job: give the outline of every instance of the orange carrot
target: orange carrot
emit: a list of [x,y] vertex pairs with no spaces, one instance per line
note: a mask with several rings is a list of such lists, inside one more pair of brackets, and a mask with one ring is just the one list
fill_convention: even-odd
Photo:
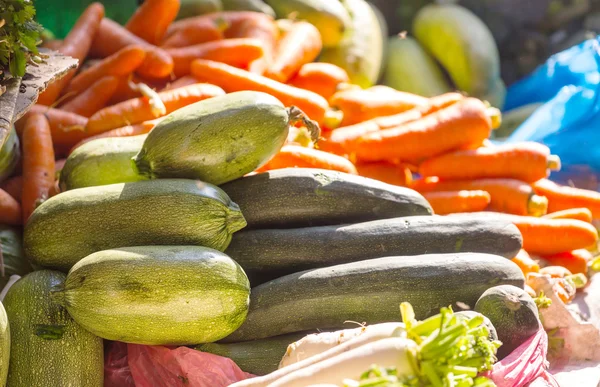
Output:
[[[22,176],[14,176],[0,184],[0,189],[5,191],[12,197],[19,202],[21,201],[22,191]],[[19,218],[21,218],[21,214],[19,211]]]
[[270,16],[255,12],[250,12],[230,16],[228,22],[230,26],[225,32],[225,36],[229,39],[234,38],[254,38],[259,40],[263,43],[264,53],[264,57],[255,60],[249,64],[248,71],[262,75],[272,63],[279,36],[279,29]]
[[161,91],[173,90],[174,89],[194,84],[199,83],[198,79],[190,75],[187,75],[167,84]]
[[[524,289],[528,295],[529,294],[532,298],[536,298],[537,296],[537,295],[534,289],[530,286],[526,284],[524,285]],[[514,258],[513,261],[514,263]]]
[[69,148],[87,136],[85,130],[88,119],[79,115],[72,113],[63,111],[59,109],[48,108],[47,106],[39,105],[34,105],[23,117],[16,122],[15,127],[22,140],[23,138],[23,133],[27,119],[34,114],[43,114],[49,122],[52,135],[52,140],[55,147],[60,148],[65,147]]
[[518,265],[526,278],[529,273],[536,273],[540,271],[539,264],[529,256],[529,255],[525,250],[521,249],[517,254],[511,261]]
[[123,137],[134,136],[148,133],[155,127],[157,123],[161,121],[163,117],[157,119],[143,122],[138,124],[125,126],[107,131],[94,136],[89,137],[84,139],[78,143],[71,149],[69,153],[73,152],[77,148],[85,143],[96,139],[110,137]]
[[489,136],[492,128],[492,123],[485,105],[479,99],[467,98],[441,110],[397,127],[368,133],[356,139],[345,142],[345,149],[350,154],[355,154],[357,159],[367,161],[392,160],[396,159],[409,162],[417,163],[422,160],[442,154],[459,148],[465,144],[480,142]]
[[542,274],[548,275],[552,278],[564,278],[573,274],[566,268],[562,266],[548,266],[541,268],[539,272]]
[[41,46],[41,47],[50,49],[51,50],[59,50],[63,43],[63,40],[55,39],[51,40],[49,40],[42,43]]
[[412,179],[412,173],[405,165],[399,165],[387,162],[375,162],[373,163],[359,163],[355,165],[359,176],[361,176],[378,180],[390,184],[402,186],[410,186]]
[[346,71],[340,67],[333,64],[319,62],[305,63],[299,70],[297,74],[288,82],[290,85],[317,93],[326,99],[329,99],[337,91],[341,84],[345,84],[349,82],[349,77]]
[[427,105],[429,99],[413,94],[399,91],[395,93],[376,93],[365,90],[353,88],[336,92],[329,100],[331,106],[342,111],[344,115],[342,126],[350,125],[369,120],[377,117],[388,116],[404,112],[413,108]]
[[94,83],[87,89],[61,106],[60,109],[67,112],[71,112],[85,117],[89,117],[102,108],[103,108],[113,95],[118,87],[119,79],[113,76],[106,76],[101,78]]
[[435,214],[444,215],[454,213],[477,212],[485,210],[490,203],[491,197],[488,192],[479,190],[463,190],[459,191],[447,191],[427,192],[422,194],[431,205]]
[[55,181],[55,160],[51,134],[49,122],[43,114],[35,114],[27,119],[23,133],[23,188],[21,201],[22,205],[23,223],[26,223],[34,209],[38,205],[49,197],[49,192]]
[[290,30],[285,33],[279,42],[274,55],[273,62],[265,74],[268,77],[281,82],[286,82],[296,74],[304,64],[310,63],[316,59],[322,48],[322,43],[319,31],[313,24],[303,21],[294,22]]
[[427,177],[436,176],[444,180],[490,178],[511,178],[531,183],[547,176],[550,170],[560,170],[560,159],[556,156],[550,155],[550,150],[543,144],[532,142],[521,142],[523,143],[508,144],[491,147],[482,147],[472,150],[459,150],[441,155],[424,161],[420,166],[419,171],[420,175]]
[[560,266],[565,268],[573,274],[579,274],[577,273],[587,274],[588,270],[588,263],[593,259],[593,255],[587,249],[580,249],[541,257],[552,266]]
[[103,58],[112,55],[126,47],[132,45],[141,46],[146,52],[145,60],[136,71],[141,75],[153,78],[162,78],[167,76],[172,72],[174,64],[172,58],[162,49],[150,44],[133,34],[117,23],[105,17],[100,24],[100,27],[92,46],[92,51],[93,55]]
[[152,44],[159,44],[162,40],[169,26],[175,19],[179,11],[180,5],[180,0],[145,0],[137,9],[127,22],[125,28],[137,36]]
[[187,47],[167,49],[167,53],[173,58],[174,64],[174,71],[175,76],[179,77],[190,73],[190,66],[193,60],[201,58],[224,63],[237,67],[243,68],[248,66],[254,60],[260,58],[264,55],[263,45],[259,40],[251,38],[240,38],[238,39],[229,39],[209,42]]
[[544,218],[553,219],[574,219],[583,221],[591,223],[593,218],[592,213],[588,208],[583,207],[581,208],[575,208],[549,213],[543,216]]
[[426,106],[417,107],[401,113],[390,116],[383,117],[379,117],[356,124],[337,128],[323,135],[323,141],[319,142],[319,147],[324,150],[337,154],[342,155],[349,153],[346,148],[346,144],[350,144],[368,133],[375,132],[384,129],[389,129],[411,122],[415,121],[425,116],[452,105],[464,98],[460,93],[447,93],[442,95],[430,98]]
[[[104,16],[104,6],[100,3],[96,2],[89,5],[79,18],[74,26],[64,40],[59,50],[63,54],[78,59],[80,65],[87,56],[93,41],[97,34],[101,21]],[[76,74],[76,69],[73,69],[59,79],[50,84],[40,95],[37,102],[39,104],[49,106],[55,102],[64,88]]]
[[228,92],[247,90],[259,91],[268,93],[279,99],[286,106],[295,106],[301,110],[313,120],[322,123],[326,115],[328,108],[327,101],[319,95],[309,91],[293,87],[256,74],[221,63],[202,59],[199,59],[192,62],[192,75],[201,80],[212,83],[221,87]]
[[74,77],[65,90],[63,94],[74,93],[79,93],[89,87],[95,82],[101,78],[108,75],[123,77],[127,76],[137,69],[141,65],[145,58],[146,54],[142,46],[131,45],[133,46],[128,46],[105,58],[89,68],[82,71]]
[[5,191],[0,189],[0,224],[17,225],[22,225],[21,206],[18,201]]
[[600,193],[594,191],[559,185],[547,179],[542,179],[532,184],[533,188],[539,195],[543,195],[547,197],[549,202],[549,211],[553,212],[575,208],[585,207],[591,211],[594,219],[600,218]]
[[204,15],[200,17],[194,18],[197,21],[193,25],[183,28],[167,37],[160,46],[164,48],[180,48],[224,39],[224,30],[230,26],[225,21],[219,20],[215,20],[214,15]]
[[278,153],[265,165],[256,170],[261,172],[278,169],[298,167],[301,168],[315,168],[340,171],[352,174],[357,174],[356,168],[348,159],[315,149],[294,145],[284,145]]
[[[113,129],[128,125],[135,124],[154,119],[160,117],[154,114],[149,98],[141,97],[122,102],[118,104],[104,108],[94,114],[89,120],[86,129],[90,135],[95,135]],[[198,101],[225,94],[223,90],[217,86],[199,83],[193,85],[158,93],[159,96],[165,106],[166,110],[165,114],[168,114],[178,109]]]
[[445,181],[434,178],[427,178],[425,179],[418,179],[413,182],[412,188],[422,193],[437,191],[480,190],[488,192],[491,196],[490,207],[492,211],[502,212],[519,215],[529,215],[540,216],[546,213],[547,209],[547,200],[543,197],[536,195],[530,185],[521,181],[510,179],[493,179],[459,180]]

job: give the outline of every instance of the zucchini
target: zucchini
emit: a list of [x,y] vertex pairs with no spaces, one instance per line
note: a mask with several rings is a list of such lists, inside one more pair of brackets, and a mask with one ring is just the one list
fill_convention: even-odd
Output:
[[179,10],[177,15],[176,20],[193,17],[210,13],[219,12],[223,10],[223,5],[221,0],[181,0]]
[[454,217],[428,216],[414,216],[373,221],[353,224],[289,229],[269,229],[247,230],[239,232],[234,235],[226,253],[235,260],[250,274],[257,274],[265,278],[266,272],[273,273],[269,279],[299,271],[386,256],[412,256],[416,255],[467,252],[495,254],[509,259],[514,257],[522,247],[522,238],[518,229],[511,222],[475,216],[467,219],[458,219]]
[[483,293],[475,305],[475,311],[484,315],[489,319],[496,329],[498,337],[502,344],[497,353],[500,360],[507,356],[539,330],[541,325],[537,305],[531,296],[524,290],[518,287],[507,285],[502,285],[490,288]]
[[285,354],[289,345],[301,339],[311,332],[300,332],[262,339],[244,342],[224,344],[220,343],[209,343],[200,345],[194,348],[197,350],[229,358],[235,362],[243,371],[256,375],[265,375],[275,371],[278,369],[280,361]]
[[59,184],[62,191],[79,188],[145,180],[146,178],[138,174],[132,165],[131,158],[139,152],[147,134],[135,136],[118,138],[103,138],[94,140],[84,144],[74,150],[67,159],[60,174]]
[[223,8],[226,11],[248,11],[261,12],[266,14],[274,18],[276,17],[275,11],[268,5],[261,0],[222,0]]
[[11,346],[8,379],[7,385],[12,387],[57,386],[102,387],[104,374],[104,355],[102,339],[85,330],[72,319],[64,308],[51,300],[51,289],[65,280],[65,274],[48,270],[39,270],[31,273],[20,279],[9,289],[3,302],[10,324]]
[[205,100],[189,105],[170,114],[154,127],[145,140],[140,151],[134,158],[135,165],[141,175],[153,178],[192,178],[219,185],[241,177],[261,167],[280,150],[288,136],[290,124],[301,121],[313,130],[314,141],[319,135],[318,125],[307,119],[301,111],[294,107],[288,109],[276,98],[266,93],[250,91],[241,91]]
[[223,253],[210,248],[195,246],[140,246],[96,252],[79,261],[70,271],[63,285],[51,294],[54,300],[65,306],[71,316],[87,330],[105,339],[147,345],[188,345],[215,341],[224,337],[239,327],[247,315],[250,289],[248,279],[240,266]]
[[82,258],[97,251],[126,246],[153,245],[200,245],[224,251],[230,242],[232,234],[245,226],[246,222],[237,205],[219,188],[199,181],[180,179],[163,179],[83,188],[67,191],[48,199],[35,209],[25,227],[24,236],[25,255],[34,263],[46,267],[67,271]]
[[488,254],[458,253],[454,254],[439,254],[408,257],[388,257],[362,261],[306,271],[288,275],[252,288],[249,313],[246,320],[239,329],[223,340],[223,342],[238,342],[315,329],[343,328],[346,321],[356,321],[370,324],[398,321],[400,302],[408,302],[413,305],[417,319],[423,319],[439,313],[440,308],[461,302],[472,307],[484,291],[494,285],[507,284],[524,288],[524,277],[517,265],[505,258]]
[[428,202],[416,191],[406,188],[387,184],[376,180],[334,171],[303,168],[287,168],[245,177],[226,184],[221,187],[240,207],[248,223],[248,228],[287,227],[298,227],[350,223],[403,216],[430,215],[432,210]]
[[6,386],[8,372],[9,370],[10,349],[11,345],[10,338],[10,328],[8,319],[5,308],[2,303],[0,303],[0,386]]
[[22,277],[33,270],[29,262],[25,258],[23,250],[22,232],[20,228],[13,227],[4,225],[0,225],[0,246],[4,268],[4,276],[0,276],[0,291],[8,283],[9,279],[12,275],[18,275]]

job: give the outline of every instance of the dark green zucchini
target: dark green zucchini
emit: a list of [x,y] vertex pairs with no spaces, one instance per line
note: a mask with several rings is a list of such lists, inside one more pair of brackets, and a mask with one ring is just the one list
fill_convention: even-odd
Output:
[[432,215],[432,210],[428,202],[417,192],[407,188],[391,185],[375,180],[339,172],[319,169],[290,168],[277,170],[245,177],[220,186],[240,207],[248,224],[247,228],[288,227],[299,227],[350,223],[403,216]]
[[201,351],[229,358],[235,362],[243,371],[256,375],[265,375],[277,370],[280,363],[289,345],[301,339],[307,335],[315,332],[301,332],[245,342],[224,344],[218,343],[209,343],[196,346],[195,349]]
[[234,234],[226,253],[240,264],[252,279],[260,277],[264,280],[268,280],[298,271],[387,256],[408,256],[428,254],[470,252],[495,254],[508,258],[514,257],[522,247],[522,238],[518,229],[512,224],[506,221],[475,216],[467,219],[458,219],[454,217],[430,216],[416,216],[380,220],[339,226],[327,226],[286,229],[243,230]]
[[439,313],[440,308],[455,305],[460,302],[473,307],[481,295],[492,286],[506,284],[524,288],[524,277],[517,265],[505,258],[489,254],[459,253],[412,256],[408,257],[389,257],[362,261],[306,271],[288,275],[255,287],[251,290],[250,309],[246,320],[241,327],[226,338],[222,342],[238,342],[315,329],[343,328],[345,320],[372,323],[399,321],[399,304],[406,301],[413,305],[417,319],[423,319]]
[[0,225],[0,247],[2,255],[4,268],[4,276],[0,275],[0,291],[8,282],[10,277],[15,274],[21,276],[21,277],[34,270],[33,269],[27,259],[25,258],[23,249],[22,232],[20,228],[4,225]]

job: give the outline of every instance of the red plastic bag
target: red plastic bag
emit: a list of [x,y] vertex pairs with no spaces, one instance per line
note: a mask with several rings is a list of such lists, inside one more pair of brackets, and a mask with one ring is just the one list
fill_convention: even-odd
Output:
[[212,354],[202,352],[186,347],[172,349],[162,346],[151,346],[128,344],[128,362],[136,387],[226,387],[231,384],[255,376],[244,372],[230,359]]
[[497,362],[487,376],[493,380],[497,387],[520,387],[533,386],[540,387],[545,386],[556,387],[560,387],[554,379],[547,371],[549,365],[546,359],[548,347],[548,337],[544,329],[541,326],[537,333],[532,336],[501,361]]
[[104,387],[135,387],[135,385],[128,362],[127,351],[127,344],[119,342],[107,342],[105,349],[104,376]]

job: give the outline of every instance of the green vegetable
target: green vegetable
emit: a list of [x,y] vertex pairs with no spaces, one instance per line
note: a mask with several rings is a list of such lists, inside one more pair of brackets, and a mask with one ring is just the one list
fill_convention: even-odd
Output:
[[248,228],[284,228],[351,223],[402,216],[431,215],[432,210],[428,202],[417,192],[407,188],[386,184],[376,180],[334,171],[302,168],[287,168],[249,176],[227,183],[221,187],[240,207],[248,223]]
[[48,199],[36,208],[25,227],[24,242],[26,256],[33,262],[42,266],[56,268],[66,271],[82,258],[97,251],[126,246],[153,245],[200,245],[223,251],[229,245],[232,234],[245,226],[246,222],[237,205],[218,187],[198,181],[182,179],[162,179],[84,188],[67,191]]
[[80,188],[145,180],[146,178],[138,174],[131,163],[131,158],[139,152],[147,135],[129,137],[102,138],[94,140],[77,147],[68,157],[60,174],[60,186],[62,191]]
[[274,18],[276,17],[275,12],[272,8],[261,0],[222,0],[223,6],[224,11],[248,11],[261,12],[273,17]]
[[34,20],[35,10],[33,3],[27,0],[0,0],[0,80],[2,77],[2,68],[7,68],[13,76],[22,77],[25,73],[26,65],[32,55],[38,55],[37,45],[40,39],[40,34],[43,28]]
[[54,300],[65,306],[71,316],[87,330],[105,339],[148,345],[186,345],[216,341],[226,336],[239,327],[244,320],[248,310],[250,285],[243,270],[225,254],[209,248],[196,246],[140,246],[100,251],[80,260],[69,272],[63,285],[55,288],[52,295]]
[[11,346],[8,379],[8,387],[57,386],[102,387],[104,374],[103,363],[104,355],[102,339],[90,333],[77,324],[69,315],[65,309],[51,300],[50,291],[53,287],[63,282],[66,277],[63,273],[47,270],[39,270],[31,273],[20,279],[9,289],[3,302],[10,324]]
[[487,254],[459,253],[453,254],[423,255],[411,257],[390,257],[367,260],[306,271],[288,275],[252,288],[251,293],[250,309],[246,320],[239,329],[226,338],[223,342],[238,342],[315,329],[343,328],[346,321],[365,322],[369,324],[396,321],[398,304],[405,301],[413,304],[418,319],[434,315],[442,306],[454,305],[459,302],[472,306],[487,289],[497,284],[510,284],[524,288],[524,277],[517,265],[505,258]]
[[522,289],[518,287],[507,285],[496,286],[489,289],[481,295],[475,306],[474,310],[489,318],[497,331],[499,340],[503,343],[498,352],[500,360],[505,357],[539,330],[540,323],[537,305],[530,295]]
[[0,225],[0,248],[2,253],[2,257],[4,269],[4,276],[2,276],[0,271],[0,290],[4,287],[9,280],[10,276],[15,275],[23,276],[32,271],[33,270],[29,262],[25,259],[22,244],[22,231],[18,228],[5,225]]
[[215,12],[219,12],[223,10],[223,5],[221,0],[181,0],[180,7],[176,20],[202,15]]
[[11,347],[10,334],[10,327],[7,315],[4,307],[2,303],[0,303],[0,386],[6,386],[7,376],[9,369],[10,347]]
[[244,230],[234,234],[226,253],[239,263],[249,275],[253,286],[258,285],[253,276],[258,275],[265,279],[272,279],[298,271],[387,256],[412,256],[416,255],[466,252],[487,253],[512,258],[522,247],[522,237],[517,228],[508,222],[483,218],[456,219],[451,217],[417,216],[395,218],[343,225],[284,229],[266,229]]
[[12,175],[16,168],[21,156],[20,145],[19,138],[14,128],[12,126],[4,143],[0,148],[0,182],[4,181],[7,178]]
[[180,109],[170,114],[154,127],[147,137],[140,151],[134,158],[135,165],[141,175],[153,178],[192,178],[218,185],[240,178],[262,166],[278,152],[287,138],[290,125],[300,121],[311,129],[315,141],[320,131],[317,124],[307,119],[302,112],[295,108],[286,109],[278,99],[266,93],[250,91],[242,91],[201,101]]

